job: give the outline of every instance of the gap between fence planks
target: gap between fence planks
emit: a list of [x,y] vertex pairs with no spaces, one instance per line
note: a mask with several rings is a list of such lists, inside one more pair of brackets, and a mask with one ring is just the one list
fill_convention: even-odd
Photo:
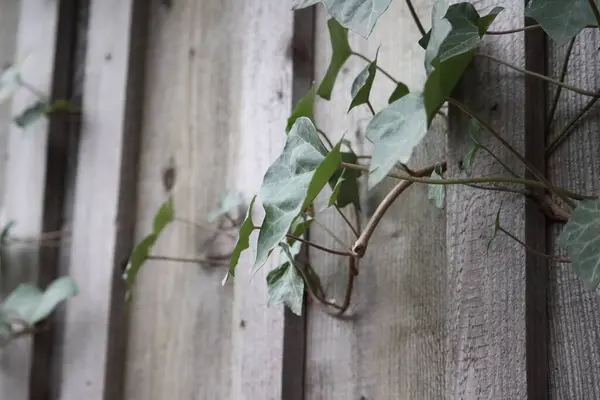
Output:
[[[361,261],[347,318],[337,319],[325,314],[314,303],[307,308],[307,337],[306,399],[430,399],[443,397],[443,359],[445,284],[445,222],[444,213],[428,203],[426,186],[414,185],[396,201],[378,227],[371,241],[367,254]],[[350,42],[353,49],[373,59],[380,44],[378,64],[415,91],[421,90],[425,79],[425,72],[421,62],[425,54],[417,44],[420,35],[404,1],[395,1],[379,21],[368,42],[350,32]],[[336,141],[344,131],[358,154],[371,154],[372,147],[364,136],[364,129],[371,116],[366,106],[355,109],[346,117],[352,82],[367,63],[353,56],[338,75],[331,102],[319,100],[316,111],[316,124]],[[347,278],[347,259],[308,249],[311,265],[317,270],[327,291],[338,300],[342,298]],[[442,121],[436,120],[426,139],[414,152],[410,165],[417,167],[440,160],[445,150],[445,128]],[[319,5],[317,23],[316,80],[322,79],[330,59],[331,49],[325,10]],[[394,182],[386,181],[371,191],[362,190],[364,217],[362,227]],[[376,112],[384,107],[395,86],[378,72],[371,96]],[[317,214],[317,218],[349,243],[355,240],[334,209]],[[327,245],[338,246],[314,224],[311,228],[311,240]],[[429,25],[431,2],[423,1],[415,4],[424,24]],[[355,219],[350,205],[345,211],[350,219]],[[366,175],[361,182],[366,186]]]
[[[11,234],[20,237],[37,237],[42,232],[45,195],[46,188],[46,173],[48,130],[49,126],[47,118],[42,120],[24,130],[6,120],[8,128],[7,159],[4,170],[5,176],[4,185],[3,224],[11,220],[17,221]],[[19,2],[5,2],[0,11],[7,13],[1,17],[12,18],[15,23],[7,22],[6,29],[16,29],[16,55],[9,54],[12,62],[23,61],[29,54],[30,58],[23,68],[22,76],[25,81],[44,93],[50,94],[54,75],[56,42],[59,13],[59,4],[55,1],[50,2],[43,0],[23,0]],[[10,399],[26,399],[30,397],[29,388],[30,370],[32,363],[32,338],[22,338],[3,350],[0,356],[0,397]],[[2,278],[3,291],[9,292],[20,283],[28,282],[36,285],[38,277],[38,249],[30,248],[11,252],[10,259],[15,268],[10,268]],[[13,97],[10,116],[16,115],[35,102],[37,98],[31,93],[25,90],[18,90]],[[5,31],[3,25],[3,32],[9,39],[11,34]]]
[[75,182],[70,261],[70,274],[81,288],[79,296],[68,303],[65,316],[64,346],[62,350],[61,386],[59,395],[61,400],[97,399],[120,399],[123,389],[127,319],[124,300],[124,283],[121,276],[132,246],[138,145],[140,92],[144,71],[144,46],[147,2],[143,0],[92,0],[89,5],[89,18],[83,89],[84,94],[82,108],[83,117]]

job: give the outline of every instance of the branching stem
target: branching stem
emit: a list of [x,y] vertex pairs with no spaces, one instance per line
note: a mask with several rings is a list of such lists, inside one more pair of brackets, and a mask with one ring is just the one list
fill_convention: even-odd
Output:
[[346,216],[340,208],[336,205],[335,204],[335,208],[347,225],[358,239],[359,235],[358,231]]
[[519,244],[523,246],[526,250],[538,255],[558,262],[567,263],[572,262],[568,259],[560,256],[555,256],[547,254],[534,248],[522,241],[514,235],[502,227],[499,227],[499,230],[505,234],[510,238]]
[[490,55],[481,53],[477,53],[478,56],[486,58],[506,66],[516,71],[541,79],[577,93],[591,97],[600,97],[600,93],[587,90],[583,89],[561,82],[557,80],[535,72],[524,69],[500,59]]

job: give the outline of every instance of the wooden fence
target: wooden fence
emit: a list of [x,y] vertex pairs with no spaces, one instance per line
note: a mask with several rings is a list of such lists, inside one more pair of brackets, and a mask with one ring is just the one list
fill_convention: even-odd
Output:
[[[23,281],[45,286],[58,275],[69,274],[77,281],[81,292],[53,315],[50,329],[30,338],[21,338],[0,351],[0,399],[131,400],[196,399],[600,399],[600,302],[565,266],[550,264],[501,236],[486,248],[501,201],[503,227],[538,249],[552,250],[557,230],[524,198],[507,193],[479,192],[463,187],[449,187],[445,211],[421,205],[427,201],[426,187],[412,187],[381,224],[361,265],[348,318],[334,319],[308,304],[301,318],[279,307],[267,307],[265,272],[250,279],[250,258],[244,255],[234,283],[221,287],[224,269],[151,261],[140,274],[130,307],[125,307],[122,273],[133,245],[149,231],[155,211],[170,193],[163,175],[175,172],[174,200],[178,218],[204,222],[223,191],[235,189],[249,196],[258,191],[264,172],[283,147],[285,123],[293,104],[325,73],[331,54],[325,12],[320,6],[293,13],[290,0],[16,0],[0,2],[0,62],[6,66],[32,55],[22,71],[25,81],[54,98],[66,98],[82,108],[82,118],[55,115],[22,130],[11,119],[35,98],[23,90],[0,108],[0,205],[3,221],[16,220],[13,235],[30,238],[55,229],[68,231],[70,239],[56,249],[11,251],[20,267],[1,279],[4,294]],[[543,142],[561,128],[556,123],[547,132],[544,111],[550,104],[555,89],[479,57],[460,85],[482,89],[456,93],[484,117],[530,160],[564,188],[598,194],[600,178],[600,119],[594,110],[578,126],[573,139],[543,165]],[[351,47],[373,58],[380,44],[380,65],[417,90],[425,79],[418,33],[404,1],[395,0],[367,42],[351,34]],[[486,39],[481,50],[532,70],[558,76],[566,48],[547,41],[540,30]],[[359,152],[372,151],[362,132],[370,115],[357,108],[346,117],[351,82],[365,62],[353,57],[342,71],[330,102],[319,101],[316,118],[319,127],[335,136],[345,132]],[[467,121],[450,108],[448,125],[437,121],[410,161],[417,166],[447,157],[450,176],[458,174],[457,163],[468,150],[464,141]],[[582,32],[574,47],[569,82],[588,89],[600,87],[598,30]],[[208,232],[191,224],[170,226],[155,248],[156,253],[181,257],[197,257]],[[336,257],[310,251],[308,256],[328,290],[341,295],[347,272]],[[493,25],[498,30],[524,26],[523,0],[504,0],[505,11]],[[570,120],[585,104],[578,94],[562,93],[557,111],[558,121]],[[377,77],[372,98],[376,110],[386,104],[391,84]],[[389,187],[364,193],[364,215],[368,218]],[[318,217],[339,235],[350,235],[334,215],[324,210]],[[429,26],[431,0],[416,0],[417,14]],[[476,172],[500,172],[495,160],[481,158]],[[311,230],[311,239],[327,244],[332,239]],[[497,4],[489,0],[474,2],[481,11]],[[523,172],[517,162],[508,162],[516,171]]]

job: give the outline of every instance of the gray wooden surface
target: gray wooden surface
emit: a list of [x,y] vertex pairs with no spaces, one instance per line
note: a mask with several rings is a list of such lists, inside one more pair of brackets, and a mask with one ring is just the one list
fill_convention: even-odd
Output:
[[[48,119],[43,119],[23,130],[14,124],[4,125],[2,129],[7,157],[5,167],[2,172],[4,176],[3,223],[12,220],[17,221],[11,234],[23,238],[37,238],[42,231],[42,223],[46,170],[46,148],[48,128]],[[41,0],[23,0],[12,5],[4,4],[1,11],[6,10],[7,14],[2,16],[2,22],[7,18],[14,19],[2,26],[3,34],[5,29],[16,28],[16,54],[3,54],[4,60],[23,61],[28,54],[30,58],[23,67],[22,76],[26,82],[44,93],[50,93],[52,86],[58,15],[58,3]],[[26,337],[13,343],[0,353],[0,398],[15,399],[28,399],[30,371],[32,356],[31,339]],[[36,284],[38,253],[34,248],[12,247],[10,260],[13,265],[2,278],[4,289],[10,290],[20,283],[25,282]],[[14,116],[38,100],[35,95],[25,90],[20,90],[14,95],[9,113],[5,108],[4,115]],[[10,41],[11,34],[7,33],[5,40]]]
[[[141,150],[137,237],[146,235],[157,207],[167,198],[162,182],[163,169],[173,164],[177,173],[173,195],[177,217],[206,226],[208,213],[216,207],[219,195],[227,190],[240,190],[248,198],[258,191],[264,172],[283,147],[285,122],[291,106],[291,59],[288,52],[294,19],[289,5],[277,0],[270,0],[254,4],[238,0],[189,1],[174,2],[169,6],[157,1],[152,3],[143,138]],[[248,252],[240,263],[236,280],[220,287],[226,268],[167,262],[150,262],[140,275],[134,295],[129,343],[126,398],[136,400],[175,398],[196,399],[224,398],[271,399],[281,398],[284,314],[281,306],[267,309],[265,275],[268,265],[249,282],[252,252]],[[189,224],[179,223],[170,226],[155,248],[155,253],[168,256],[199,257],[226,252],[231,243],[210,247],[203,244],[213,232]]]
[[[550,332],[550,399],[585,399],[600,398],[600,296],[585,289],[568,265],[552,265],[549,298]],[[600,195],[600,140],[598,134],[600,127],[599,110],[597,102],[584,119],[580,121],[567,140],[550,157],[548,167],[549,176],[557,185],[582,193],[594,195]],[[575,86],[597,91],[600,86],[600,69],[598,49],[600,42],[598,30],[587,29],[576,40],[569,66],[567,82]],[[563,90],[555,120],[552,126],[550,140],[554,139],[560,130],[586,105],[590,98]],[[554,78],[559,76],[567,46],[557,46],[551,42],[549,72]],[[552,99],[555,87],[553,87],[548,100]]]
[[[524,201],[522,196],[478,190],[466,187],[450,186],[447,192],[447,274],[448,280],[446,317],[448,333],[446,348],[446,398],[460,398],[521,399],[527,397],[525,294],[525,249],[500,233],[487,250],[487,244],[493,233],[495,216],[502,202],[501,222],[503,227],[521,239],[524,234]],[[523,153],[524,141],[524,81],[522,76],[486,59],[478,59],[463,80],[464,95],[459,95],[467,105],[481,117],[490,122],[514,147]],[[462,176],[457,164],[469,150],[467,129],[468,123],[458,110],[451,108],[450,129],[448,140],[448,176]],[[524,43],[522,34],[486,38],[479,51],[496,56],[516,65],[524,66]],[[492,26],[495,31],[523,26],[523,1],[504,1],[506,10]],[[488,156],[480,152],[473,170],[473,176],[507,174],[501,167]],[[523,167],[488,134],[481,134],[484,140],[516,173],[523,174]],[[497,4],[492,1],[481,1],[475,6],[482,12]],[[476,91],[470,89],[476,86],[486,89]]]
[[[398,199],[379,226],[360,265],[351,306],[346,319],[337,319],[325,314],[314,304],[308,307],[307,336],[306,399],[430,399],[443,397],[444,375],[443,351],[444,343],[445,266],[445,213],[428,203],[426,187],[415,185]],[[379,64],[412,90],[421,90],[426,76],[421,61],[425,53],[417,44],[420,36],[404,2],[396,0],[380,20],[368,42],[350,33],[351,44],[356,51],[373,58],[380,44]],[[338,78],[331,102],[319,101],[316,116],[317,126],[336,140],[345,132],[359,154],[370,154],[372,146],[364,137],[364,128],[371,117],[366,105],[355,109],[347,116],[352,81],[365,65],[365,61],[352,57]],[[345,259],[309,249],[311,265],[321,274],[323,285],[341,304],[347,276],[347,263]],[[445,147],[444,120],[436,120],[425,141],[415,152],[410,165],[418,168],[441,160]],[[330,57],[330,44],[324,10],[319,6],[317,24],[316,80],[323,78]],[[397,183],[389,180],[369,192],[363,190],[363,226],[383,197]],[[317,214],[318,219],[339,234],[350,244],[355,239],[334,209]],[[383,75],[377,74],[372,98],[376,111],[384,107],[394,87]],[[314,223],[310,232],[311,240],[336,248],[340,247]],[[417,2],[417,9],[424,23],[429,27],[430,1]],[[350,205],[346,213],[352,221],[354,216]]]

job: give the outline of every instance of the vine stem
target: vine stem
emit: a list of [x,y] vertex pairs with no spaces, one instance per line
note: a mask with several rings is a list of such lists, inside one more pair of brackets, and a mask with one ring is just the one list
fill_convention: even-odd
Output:
[[499,226],[499,230],[505,234],[510,238],[516,242],[521,245],[527,250],[533,253],[538,255],[558,262],[564,263],[568,263],[572,262],[568,259],[560,256],[555,256],[547,254],[534,248],[527,244],[505,229]]
[[406,0],[406,3],[408,7],[414,22],[422,36],[426,36],[426,32],[422,24],[411,0]]
[[376,113],[370,101],[366,101],[368,102],[366,103],[369,109],[373,116],[377,115],[376,114]]
[[488,54],[478,53],[476,54],[481,57],[487,58],[498,63],[506,66],[514,70],[528,75],[533,76],[546,81],[562,87],[568,90],[585,95],[591,97],[600,97],[600,93],[594,92],[576,87],[559,81],[555,79],[524,69]]
[[534,25],[529,25],[524,27],[507,30],[501,31],[488,31],[487,30],[486,35],[501,35],[517,33],[533,29],[538,29],[542,27],[538,24],[532,24]]
[[558,196],[568,205],[574,209],[575,205],[568,196],[555,189],[546,177],[534,166],[527,160],[509,143],[485,121],[481,119],[477,116],[462,103],[452,98],[448,98],[448,101],[459,109],[468,116],[474,119],[487,131],[491,134],[506,148],[522,162],[525,166],[543,185],[543,187],[554,193]]
[[326,133],[318,128],[316,128],[317,132],[323,137],[328,144],[329,144],[330,148],[333,148],[334,146],[333,144]]
[[338,250],[328,248],[315,243],[297,236],[290,234],[286,234],[286,237],[293,239],[322,251],[332,254],[346,256],[354,256],[354,254],[348,251]]
[[[397,174],[387,174],[388,177],[409,181],[415,183],[445,185],[449,185],[456,184],[465,185],[481,183],[506,183],[519,184],[530,187],[543,188],[547,188],[545,184],[539,181],[499,176],[493,176],[473,178],[463,179],[445,179],[441,180],[437,179],[422,178],[406,175],[405,176]],[[593,199],[597,199],[597,197],[583,195],[560,188],[554,188],[556,195],[560,193],[561,197],[566,196],[576,200]],[[370,171],[368,166],[342,162],[340,166],[342,168],[347,168],[365,171]]]
[[578,114],[569,122],[552,142],[546,149],[546,157],[549,157],[568,136],[572,129],[575,125],[593,106],[598,100],[598,98],[592,98]]
[[[358,257],[362,257],[365,254],[369,241],[377,226],[389,208],[393,203],[413,182],[407,179],[397,184],[387,195],[386,195],[373,214],[364,230],[359,237],[352,248],[352,251],[357,254]],[[430,175],[436,167],[436,164],[417,171],[412,171],[410,178],[415,179]],[[445,169],[445,162],[442,168]]]
[[335,204],[335,208],[347,225],[352,231],[357,238],[360,236],[357,229],[354,226],[339,207],[336,205]]
[[[546,132],[549,132],[551,126],[553,121],[554,117],[562,91],[562,86],[558,86],[556,90],[552,105],[548,117],[548,121],[546,127]],[[568,69],[569,60],[575,43],[576,37],[574,37],[570,42],[567,49],[563,63],[559,80],[564,83]]]
[[597,23],[600,28],[600,12],[597,7],[594,0],[588,0],[588,2],[597,22]]
[[[388,78],[397,85],[399,81],[395,79],[392,75],[378,65],[377,64],[377,69]],[[372,60],[362,54],[355,52],[351,52],[351,55],[353,55],[364,60],[365,61],[372,64]]]

